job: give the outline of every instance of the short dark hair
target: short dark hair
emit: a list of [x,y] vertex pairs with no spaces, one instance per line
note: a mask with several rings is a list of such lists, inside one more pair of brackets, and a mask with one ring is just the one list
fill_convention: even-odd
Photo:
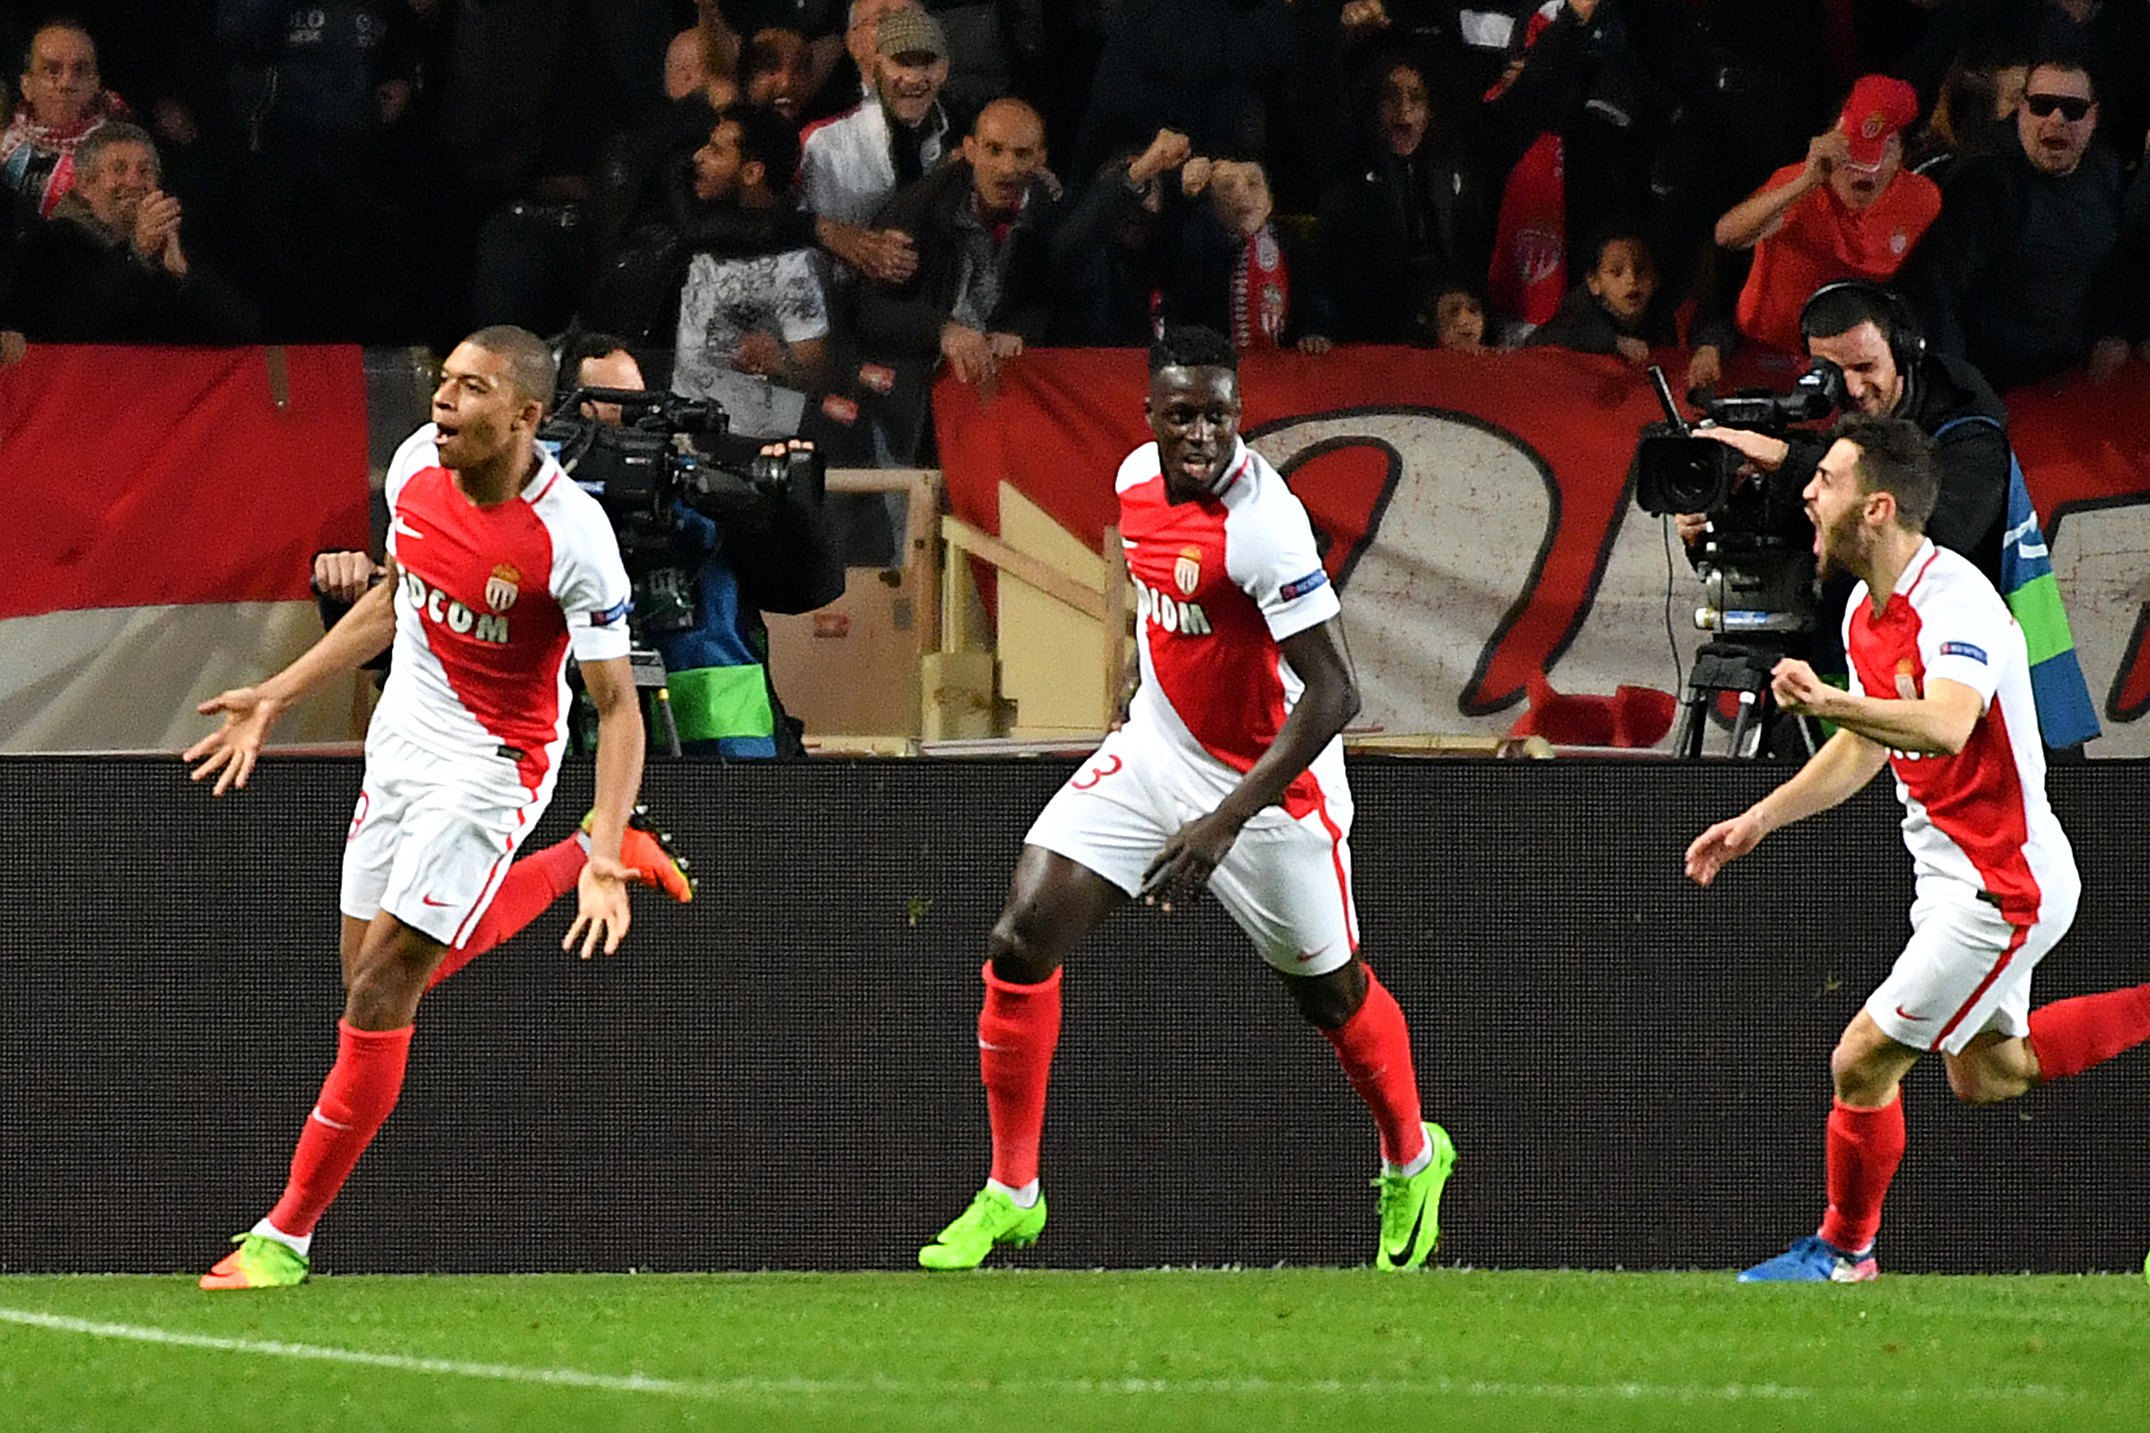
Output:
[[1200,325],[1176,325],[1167,327],[1149,349],[1148,370],[1152,375],[1167,367],[1195,368],[1199,367],[1222,368],[1237,373],[1239,357],[1228,339],[1216,330]]
[[729,122],[738,124],[740,131],[739,145],[742,163],[759,162],[764,168],[764,183],[772,192],[783,194],[790,190],[801,164],[801,148],[797,128],[773,108],[743,104],[729,107],[717,114],[717,126]]
[[1915,424],[1903,419],[1852,414],[1838,421],[1829,432],[1832,439],[1853,444],[1860,452],[1857,471],[1862,487],[1869,492],[1887,492],[1895,499],[1900,527],[1922,532],[1938,499],[1939,477],[1934,440]]
[[519,399],[539,402],[549,410],[553,401],[558,370],[550,347],[534,333],[518,326],[502,324],[485,327],[470,335],[465,341],[507,360],[510,378]]
[[1585,251],[1589,259],[1588,272],[1594,272],[1601,265],[1606,248],[1617,242],[1627,242],[1633,246],[1642,260],[1654,269],[1655,260],[1653,247],[1643,226],[1629,218],[1615,218],[1601,222],[1593,227],[1589,234]]
[[586,360],[601,358],[615,352],[626,351],[632,356],[632,346],[624,337],[604,331],[572,330],[561,339],[558,361],[558,380],[562,387],[559,396],[563,397],[580,384],[580,367]]
[[1809,342],[1816,338],[1833,338],[1846,334],[1866,322],[1872,322],[1893,353],[1911,346],[1916,337],[1916,324],[1907,303],[1896,294],[1876,284],[1859,280],[1839,280],[1820,286],[1803,307],[1799,319],[1802,340]]
[[2097,104],[2099,97],[2098,86],[2085,54],[2078,46],[2063,45],[2057,48],[2033,54],[2026,72],[2026,86],[2030,74],[2041,68],[2051,68],[2082,75],[2090,92],[2090,100]]

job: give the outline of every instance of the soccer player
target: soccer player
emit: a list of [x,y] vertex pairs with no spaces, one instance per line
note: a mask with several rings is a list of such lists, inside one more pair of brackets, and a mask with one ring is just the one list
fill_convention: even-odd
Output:
[[1419,1267],[1438,1240],[1438,1200],[1456,1156],[1447,1133],[1423,1120],[1403,1012],[1359,956],[1347,837],[1353,810],[1338,736],[1360,704],[1339,627],[1340,604],[1323,568],[1304,509],[1276,471],[1240,441],[1237,356],[1222,334],[1195,327],[1168,330],[1151,352],[1146,414],[1155,438],[1123,461],[1116,480],[1126,557],[1139,601],[1140,682],[1126,719],[1043,810],[1030,830],[988,945],[978,1039],[992,1138],[991,1176],[970,1205],[917,1256],[927,1270],[973,1269],[998,1245],[1031,1246],[1047,1222],[1038,1161],[1047,1084],[1061,1019],[1061,963],[1080,938],[1132,896],[1169,910],[1210,888],[1277,974],[1304,1017],[1326,1035],[1379,1129],[1379,1269]]
[[1996,591],[1971,563],[1923,535],[1939,487],[1931,441],[1911,422],[1855,415],[1841,421],[1804,494],[1821,563],[1859,579],[1843,621],[1851,684],[1846,692],[1820,682],[1806,662],[1786,658],[1774,668],[1772,693],[1785,710],[1831,720],[1840,729],[1799,772],[1741,814],[1705,830],[1686,851],[1686,874],[1703,885],[1774,829],[1841,803],[1889,765],[1906,814],[1901,827],[1917,873],[1911,937],[1889,974],[1846,1027],[1830,1060],[1835,1096],[1826,1136],[1827,1207],[1818,1232],[1739,1275],[1740,1281],[1867,1281],[1878,1273],[1874,1248],[1886,1192],[1907,1144],[1899,1084],[1922,1054],[1940,1050],[1956,1096],[1972,1104],[1994,1103],[2083,1070],[2150,1038],[2150,984],[2029,1008],[2031,971],[2071,925],[2081,888],[2070,845],[2047,802],[2025,640]]
[[388,571],[312,649],[259,686],[226,691],[201,705],[223,725],[183,754],[219,796],[244,786],[280,713],[310,689],[394,644],[392,668],[367,734],[365,774],[343,863],[341,954],[347,995],[335,1062],[300,1136],[283,1197],[200,1282],[204,1289],[256,1289],[304,1282],[315,1225],[394,1106],[402,1085],[416,1010],[431,977],[466,951],[511,872],[514,853],[550,801],[566,736],[565,656],[573,650],[599,717],[596,789],[585,860],[575,851],[578,912],[563,945],[614,953],[630,925],[622,849],[642,769],[645,733],[628,661],[628,580],[607,516],[533,440],[554,388],[554,360],[536,335],[506,326],[480,330],[451,352],[432,400],[432,420],[401,446],[387,473]]

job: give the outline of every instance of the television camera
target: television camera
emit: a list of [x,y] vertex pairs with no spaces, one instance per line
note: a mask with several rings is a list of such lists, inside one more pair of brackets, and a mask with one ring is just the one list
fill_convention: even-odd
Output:
[[[765,455],[761,441],[730,436],[725,410],[715,402],[650,391],[581,386],[565,397],[537,436],[554,449],[565,472],[606,509],[633,585],[632,627],[639,639],[681,632],[694,627],[693,575],[709,548],[682,517],[682,508],[698,513],[724,533],[758,525],[777,504],[795,501],[818,509],[825,493],[825,462],[812,447]],[[582,413],[584,403],[617,405],[622,416],[616,425]]]

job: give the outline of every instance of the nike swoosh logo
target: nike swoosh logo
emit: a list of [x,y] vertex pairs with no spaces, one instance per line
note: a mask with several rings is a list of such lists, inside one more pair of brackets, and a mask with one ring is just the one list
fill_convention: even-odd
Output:
[[348,1131],[354,1127],[330,1119],[324,1116],[316,1107],[310,1113],[310,1118],[331,1128],[341,1131]]
[[410,525],[404,518],[399,515],[393,519],[392,524],[395,531],[404,536],[420,539],[424,539],[424,534]]
[[1326,946],[1309,953],[1299,954],[1295,957],[1297,962],[1302,964],[1310,962],[1324,955],[1330,947]]
[[421,896],[422,904],[433,907],[445,907],[451,903],[440,900],[437,900],[428,894]]
[[1908,1011],[1900,1004],[1895,1007],[1895,1012],[1899,1017],[1911,1022],[1924,1023],[1931,1018]]
[[997,1052],[1007,1052],[1010,1047],[999,1045],[980,1039],[977,1046],[982,1050],[987,1050]]

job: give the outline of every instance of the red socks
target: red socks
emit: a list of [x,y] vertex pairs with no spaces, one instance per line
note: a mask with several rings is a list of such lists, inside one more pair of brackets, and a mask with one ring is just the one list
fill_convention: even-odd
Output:
[[522,931],[555,900],[574,888],[588,857],[578,836],[571,837],[516,861],[510,867],[496,895],[462,947],[451,947],[428,981],[430,990],[476,957]]
[[413,1027],[378,1032],[361,1030],[339,1020],[339,1053],[300,1137],[293,1159],[288,1187],[267,1219],[278,1230],[298,1237],[311,1234],[319,1218],[335,1198],[359,1158],[396,1104],[405,1074]]
[[1323,1032],[1331,1043],[1353,1087],[1371,1111],[1378,1128],[1382,1158],[1392,1165],[1405,1165],[1423,1150],[1425,1139],[1408,1029],[1400,1007],[1367,967],[1367,994],[1359,1009],[1341,1027]]
[[2043,1081],[2076,1075],[2150,1038],[2150,984],[2053,1002],[2030,1012],[2028,1041],[2039,1064]]
[[1836,1100],[1827,1123],[1826,1162],[1829,1205],[1818,1232],[1822,1239],[1839,1249],[1856,1255],[1872,1246],[1880,1226],[1884,1198],[1906,1148],[1906,1133],[1900,1090],[1887,1106],[1876,1109],[1857,1108]]
[[1061,971],[1057,968],[1047,980],[1030,986],[1006,982],[996,976],[989,961],[983,971],[986,992],[978,1023],[981,1076],[986,1089],[993,1150],[990,1177],[1016,1190],[1038,1179],[1039,1151],[1050,1068],[1061,1024]]

